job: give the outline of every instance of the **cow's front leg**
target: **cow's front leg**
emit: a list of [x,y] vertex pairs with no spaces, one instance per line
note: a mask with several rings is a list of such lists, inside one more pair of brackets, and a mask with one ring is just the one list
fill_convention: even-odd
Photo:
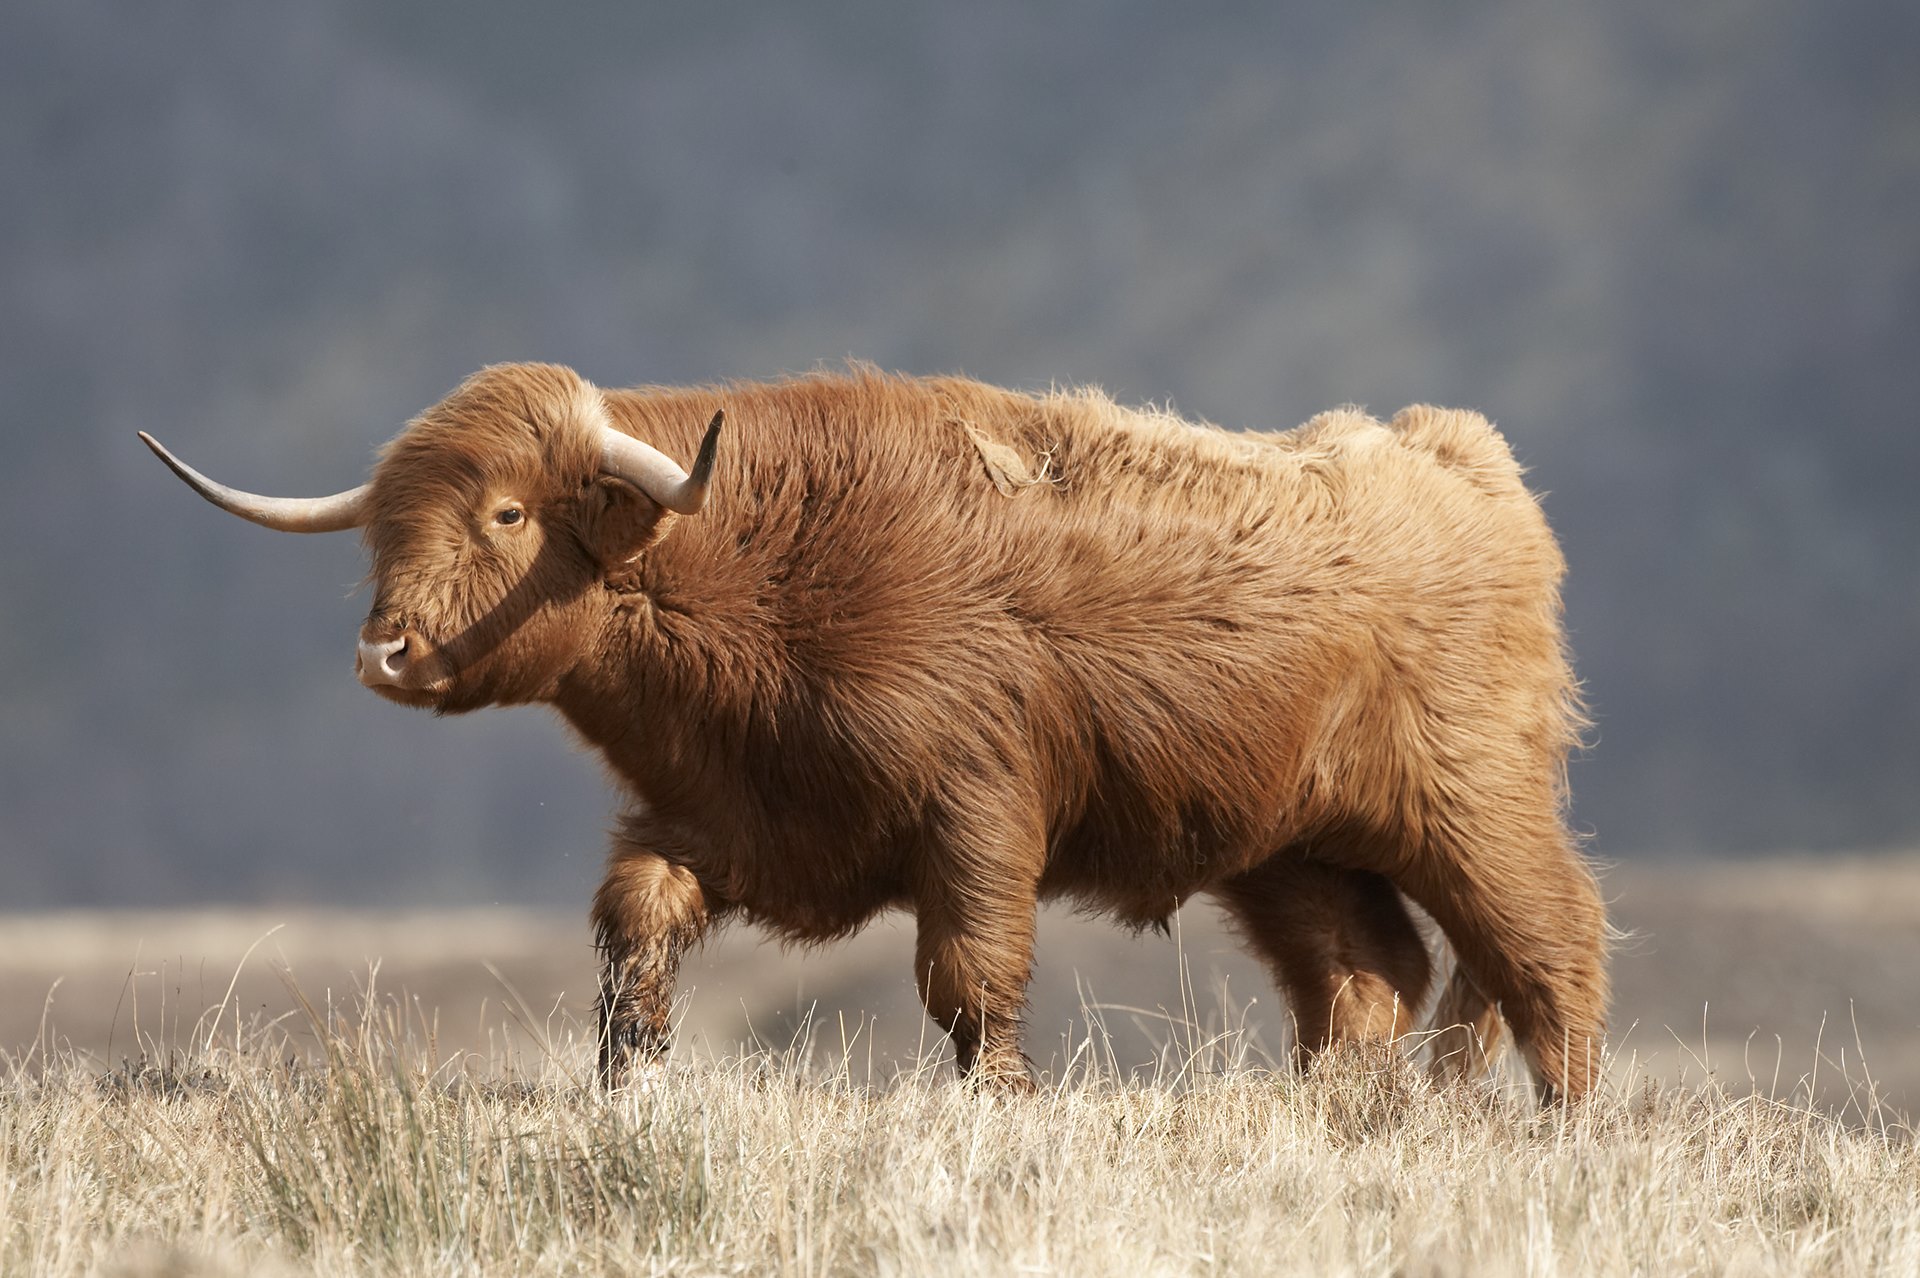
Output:
[[606,876],[594,899],[592,915],[601,962],[599,1014],[599,1076],[603,1086],[614,1090],[632,1081],[635,1071],[659,1061],[670,1045],[671,1005],[683,951],[704,938],[716,914],[707,894],[690,870],[631,844],[615,841]]
[[[1005,1091],[1032,1091],[1029,1063],[1021,1048],[1021,1023],[1032,966],[1036,930],[1038,856],[992,862],[976,855],[955,858],[916,891],[917,940],[915,957],[916,981],[928,1014],[951,1035],[959,1071],[972,1085]],[[1006,851],[1006,845],[988,846],[995,852]]]

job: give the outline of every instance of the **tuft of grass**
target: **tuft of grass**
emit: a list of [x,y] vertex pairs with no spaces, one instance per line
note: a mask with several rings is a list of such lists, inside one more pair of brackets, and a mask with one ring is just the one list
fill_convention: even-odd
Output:
[[866,1075],[820,1043],[675,1064],[641,1088],[609,1098],[590,1085],[590,1043],[546,1040],[538,1056],[443,1057],[406,1006],[369,997],[349,1012],[307,1008],[305,1025],[227,1022],[108,1072],[72,1053],[13,1061],[0,1079],[0,1272],[49,1275],[338,1274],[1383,1274],[1920,1273],[1920,1157],[1910,1131],[1883,1113],[1853,1122],[1797,1100],[1624,1079],[1575,1108],[1537,1110],[1519,1088],[1437,1087],[1396,1054],[1332,1055],[1304,1074],[1261,1067],[1235,1030],[1190,1034],[1155,1077],[1121,1077],[1089,1043],[1055,1084],[1028,1098],[972,1094],[931,1058]]

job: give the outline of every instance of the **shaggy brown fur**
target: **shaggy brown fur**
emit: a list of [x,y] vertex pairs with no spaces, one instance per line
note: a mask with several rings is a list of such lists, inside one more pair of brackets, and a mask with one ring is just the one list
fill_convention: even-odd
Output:
[[[632,797],[592,914],[605,960],[603,1073],[611,1083],[663,1048],[678,954],[726,917],[745,917],[799,942],[841,937],[890,907],[917,916],[916,972],[929,1014],[952,1035],[961,1069],[993,1081],[1025,1083],[1019,1031],[1039,900],[1064,897],[1135,926],[1159,922],[1197,893],[1221,900],[1288,995],[1305,1054],[1331,1043],[1388,1039],[1415,1024],[1428,989],[1428,958],[1401,894],[1438,922],[1462,964],[1447,1006],[1485,1037],[1496,1001],[1545,1093],[1577,1097],[1597,1076],[1606,995],[1602,903],[1561,822],[1563,763],[1578,721],[1558,620],[1562,557],[1502,438],[1479,415],[1415,406],[1384,425],[1355,411],[1330,412],[1283,436],[1233,435],[1082,392],[1027,396],[960,379],[902,380],[869,372],[697,389],[596,390],[561,367],[518,365],[486,369],[416,421],[387,449],[372,481],[369,541],[376,595],[366,639],[407,638],[411,672],[391,698],[448,712],[507,702],[550,702],[603,757]],[[677,517],[598,469],[594,430],[604,421],[685,460],[716,408],[728,414],[709,504],[699,516]]]

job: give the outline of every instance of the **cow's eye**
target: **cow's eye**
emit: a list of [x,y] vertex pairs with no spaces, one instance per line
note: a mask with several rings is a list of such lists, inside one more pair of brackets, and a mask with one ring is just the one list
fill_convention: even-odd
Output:
[[508,507],[498,511],[494,517],[495,523],[504,526],[511,526],[520,523],[524,517],[523,511],[516,507]]

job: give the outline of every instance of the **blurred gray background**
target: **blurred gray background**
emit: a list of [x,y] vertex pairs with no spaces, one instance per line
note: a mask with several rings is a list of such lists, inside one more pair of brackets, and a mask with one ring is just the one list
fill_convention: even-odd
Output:
[[1479,407],[1503,425],[1570,555],[1569,625],[1598,726],[1574,772],[1578,820],[1602,856],[1909,846],[1920,840],[1920,421],[1920,7],[1909,3],[1367,4],[1293,15],[1269,4],[550,6],[315,0],[299,5],[13,1],[0,14],[0,435],[9,531],[0,541],[0,907],[255,901],[585,904],[612,802],[594,764],[536,711],[440,721],[375,700],[350,677],[363,560],[354,538],[276,536],[200,504],[134,441],[144,427],[226,481],[270,492],[328,492],[360,481],[376,445],[477,366],[502,359],[562,360],[603,384],[774,376],[853,356],[907,372],[957,371],[1019,387],[1084,381],[1234,427],[1285,428],[1343,401],[1386,412],[1415,400]]

